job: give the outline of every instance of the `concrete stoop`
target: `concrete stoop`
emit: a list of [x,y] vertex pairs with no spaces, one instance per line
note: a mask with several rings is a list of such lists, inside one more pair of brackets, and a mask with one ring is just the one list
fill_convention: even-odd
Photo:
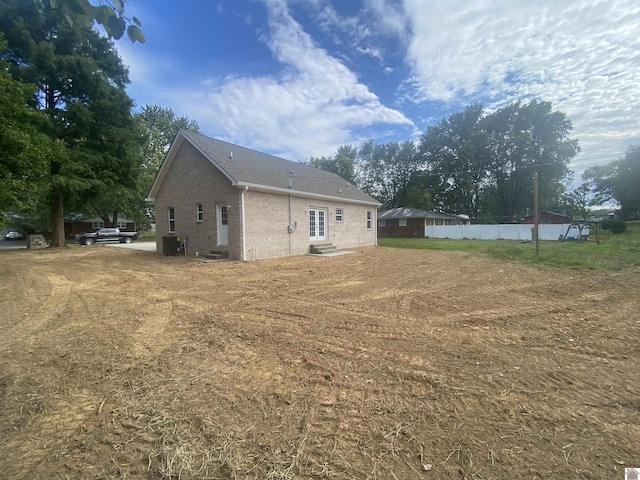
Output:
[[227,260],[228,258],[228,250],[216,249],[215,250],[211,250],[211,252],[206,254],[204,254],[204,258],[210,260]]
[[309,255],[316,256],[323,256],[328,257],[344,255],[350,254],[355,252],[348,250],[338,250],[332,243],[326,242],[322,243],[310,245],[310,251]]

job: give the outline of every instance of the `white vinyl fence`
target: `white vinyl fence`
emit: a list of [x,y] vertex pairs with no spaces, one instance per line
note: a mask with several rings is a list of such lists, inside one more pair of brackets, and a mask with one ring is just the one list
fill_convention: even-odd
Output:
[[[501,224],[497,225],[451,225],[425,226],[425,237],[434,238],[465,239],[497,239],[530,241],[534,240],[533,233],[533,225],[517,224]],[[570,224],[539,224],[539,236],[540,240],[558,240],[560,236],[564,236]],[[567,235],[567,239],[577,239],[579,235],[579,228],[573,227]],[[588,228],[583,228],[583,235],[587,235],[589,232]]]

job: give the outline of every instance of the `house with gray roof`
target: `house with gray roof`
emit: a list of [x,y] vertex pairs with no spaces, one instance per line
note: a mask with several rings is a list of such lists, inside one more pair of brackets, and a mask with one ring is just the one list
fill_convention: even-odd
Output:
[[399,207],[388,210],[379,212],[377,216],[378,235],[381,237],[425,237],[425,227],[435,225],[447,225],[470,224],[469,216],[464,215],[457,215],[446,213],[421,210],[412,208]]
[[372,245],[377,243],[375,219],[379,202],[335,174],[212,138],[182,130],[177,135],[159,171],[148,195],[148,200],[153,201],[155,206],[158,251],[163,251],[168,238],[179,237],[182,243],[186,242],[187,253],[200,255],[213,254],[244,261],[275,258],[305,254],[332,246],[341,249]]

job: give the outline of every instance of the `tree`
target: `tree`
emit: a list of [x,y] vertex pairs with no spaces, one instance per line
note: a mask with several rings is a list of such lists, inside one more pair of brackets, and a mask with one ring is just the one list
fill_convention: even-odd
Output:
[[131,189],[136,177],[135,138],[131,133],[133,122],[131,114],[132,102],[123,89],[128,82],[127,72],[110,41],[100,36],[87,25],[66,20],[61,9],[52,8],[51,2],[44,0],[25,1],[19,0],[1,0],[0,5],[0,32],[4,33],[8,42],[9,72],[14,79],[36,85],[37,89],[31,100],[32,109],[43,111],[48,119],[41,130],[52,140],[60,142],[64,148],[49,157],[47,177],[48,196],[53,234],[51,246],[65,246],[64,231],[64,213],[65,201],[72,205],[79,205],[92,201],[115,185],[123,189]]
[[573,127],[563,112],[552,111],[551,103],[534,100],[526,104],[517,101],[498,110],[484,119],[483,126],[489,137],[489,152],[492,162],[490,169],[490,180],[493,185],[494,207],[493,215],[502,221],[517,221],[533,203],[532,186],[532,177],[536,171],[539,176],[540,205],[550,207],[557,205],[564,191],[565,180],[570,172],[568,167],[569,161],[580,151],[577,140],[569,138],[569,134]]
[[566,193],[562,196],[561,205],[565,207],[573,215],[579,215],[585,218],[589,217],[589,212],[588,208],[590,204],[590,188],[585,182],[583,184],[572,190]]
[[598,205],[614,201],[620,205],[622,217],[627,219],[640,217],[640,145],[631,145],[628,149],[624,158],[610,162],[604,165],[591,167],[583,173],[583,179],[594,195],[592,205]]
[[432,180],[439,179],[431,183],[432,199],[439,209],[459,213],[467,214],[470,218],[477,219],[480,215],[488,182],[488,173],[490,166],[490,159],[488,145],[488,135],[482,128],[481,123],[483,119],[483,106],[476,104],[466,108],[463,112],[457,112],[442,120],[438,125],[430,126],[420,140],[419,149],[422,160]]
[[[25,84],[15,80],[7,73],[8,62],[0,61],[0,132],[0,217],[7,212],[20,212],[24,214],[33,214],[37,204],[37,198],[46,187],[47,159],[59,146],[56,142],[38,131],[47,118],[44,114],[30,107],[30,101],[36,89],[35,85]],[[6,43],[0,33],[0,56],[6,52]]]
[[342,145],[337,148],[336,154],[332,157],[314,157],[312,156],[306,164],[327,171],[334,173],[338,175],[351,184],[356,184],[355,166],[357,154],[357,150],[350,145]]
[[438,177],[439,181],[431,185],[432,200],[438,209],[466,214],[475,220],[507,222],[517,221],[533,205],[532,178],[535,171],[539,173],[541,202],[549,207],[557,205],[564,191],[564,181],[569,173],[568,162],[579,150],[577,141],[568,137],[573,126],[563,113],[552,111],[550,103],[534,101],[525,104],[516,102],[506,106],[489,115],[485,115],[482,106],[477,104],[468,107],[462,112],[455,113],[434,126],[430,126],[421,138],[419,149],[426,171],[433,177]]
[[391,142],[384,144],[375,144],[372,139],[362,145],[358,153],[357,171],[358,175],[358,186],[366,192],[377,199],[383,204],[383,208],[389,208],[401,206],[409,190],[411,176],[419,169],[420,161],[415,144],[411,141],[397,142]]

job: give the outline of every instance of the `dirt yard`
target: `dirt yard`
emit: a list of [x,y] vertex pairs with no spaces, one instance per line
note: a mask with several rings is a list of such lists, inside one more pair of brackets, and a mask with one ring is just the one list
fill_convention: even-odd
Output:
[[624,479],[624,467],[640,467],[640,269],[613,273],[588,273],[504,263],[464,253],[368,248],[337,257],[304,257],[248,263],[198,263],[191,260],[105,246],[0,253],[0,479],[440,479],[549,478]]

